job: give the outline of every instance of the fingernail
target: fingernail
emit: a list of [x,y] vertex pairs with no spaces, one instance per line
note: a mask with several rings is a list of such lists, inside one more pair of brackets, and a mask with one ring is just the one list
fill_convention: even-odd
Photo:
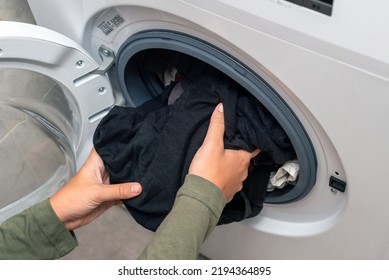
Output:
[[218,111],[222,113],[224,112],[223,104],[221,102],[218,107]]
[[135,193],[137,193],[141,192],[141,186],[137,184],[131,186],[131,191]]

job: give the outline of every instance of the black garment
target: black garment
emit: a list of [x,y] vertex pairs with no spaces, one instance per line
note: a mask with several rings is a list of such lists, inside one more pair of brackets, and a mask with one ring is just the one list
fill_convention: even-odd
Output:
[[213,71],[207,71],[207,76],[202,76],[196,81],[191,81],[181,96],[171,105],[167,105],[169,93],[174,83],[160,96],[136,108],[122,107],[114,107],[98,126],[94,136],[94,145],[107,167],[112,183],[135,181],[142,183],[143,191],[140,196],[124,201],[125,205],[136,221],[148,229],[155,231],[173,206],[176,193],[182,184],[194,155],[202,143],[207,131],[211,114],[218,103],[223,102],[226,128],[225,137],[225,147],[231,149],[245,149],[253,152],[258,146],[262,151],[253,161],[250,172],[242,190],[226,205],[219,224],[242,220],[256,215],[261,211],[271,170],[295,156],[293,148],[286,134],[271,114],[253,97],[238,85],[220,73]]

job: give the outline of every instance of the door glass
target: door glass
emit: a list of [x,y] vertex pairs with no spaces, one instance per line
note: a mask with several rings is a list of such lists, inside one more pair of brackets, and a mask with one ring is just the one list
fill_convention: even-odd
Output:
[[49,196],[62,186],[75,172],[74,152],[79,134],[78,111],[75,102],[62,86],[54,81],[42,75],[30,71],[10,69],[0,69],[0,183],[0,223],[13,214]]

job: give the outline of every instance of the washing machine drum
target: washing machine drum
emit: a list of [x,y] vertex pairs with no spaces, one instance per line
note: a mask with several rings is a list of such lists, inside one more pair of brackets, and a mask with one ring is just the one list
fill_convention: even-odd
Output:
[[248,177],[245,181],[243,188],[224,209],[219,224],[223,224],[242,220],[255,216],[261,211],[266,194],[270,173],[278,168],[287,161],[297,158],[294,149],[287,135],[269,111],[241,86],[218,70],[201,61],[187,55],[163,50],[147,50],[138,58],[140,63],[149,73],[153,73],[166,86],[161,94],[137,107],[116,107],[101,121],[94,135],[94,146],[104,161],[109,172],[112,183],[135,181],[142,183],[143,191],[140,196],[123,202],[139,224],[151,230],[155,231],[171,209],[177,192],[183,183],[193,157],[203,141],[207,131],[210,117],[217,104],[222,102],[224,106],[226,130],[224,142],[227,149],[244,149],[251,152],[258,148],[262,152],[252,160]]

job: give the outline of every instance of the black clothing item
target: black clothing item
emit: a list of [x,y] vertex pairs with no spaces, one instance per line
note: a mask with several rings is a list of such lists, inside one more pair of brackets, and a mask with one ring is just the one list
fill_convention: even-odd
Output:
[[225,147],[231,149],[245,149],[251,152],[260,147],[261,153],[253,160],[251,169],[242,189],[224,209],[219,224],[242,220],[256,215],[261,211],[266,192],[270,171],[296,155],[286,134],[271,114],[252,96],[234,82],[222,75],[212,71],[209,75],[191,83],[173,105],[167,105],[169,93],[174,83],[160,96],[136,108],[122,107],[114,107],[98,126],[94,136],[94,144],[97,151],[102,158],[110,175],[112,183],[134,181],[142,183],[143,191],[139,196],[123,202],[137,222],[146,228],[155,231],[173,206],[176,193],[182,184],[193,157],[202,143],[207,131],[211,114],[218,103],[223,102],[225,115]]

